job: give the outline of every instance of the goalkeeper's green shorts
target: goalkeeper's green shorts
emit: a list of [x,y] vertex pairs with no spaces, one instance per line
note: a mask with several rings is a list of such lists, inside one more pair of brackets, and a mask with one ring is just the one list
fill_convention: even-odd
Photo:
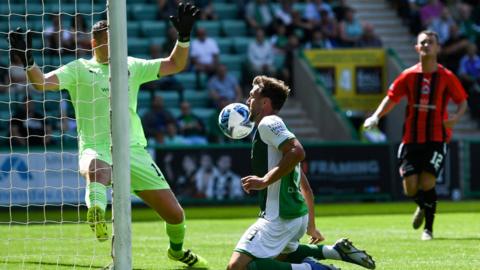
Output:
[[[133,193],[144,190],[171,189],[163,174],[155,163],[146,149],[140,146],[131,146],[130,151],[131,182],[131,190]],[[92,160],[97,159],[101,160],[111,165],[112,161],[111,153],[109,147],[97,147],[96,149],[88,148],[82,151],[79,158],[79,167],[80,171],[84,176],[88,171],[88,169]]]

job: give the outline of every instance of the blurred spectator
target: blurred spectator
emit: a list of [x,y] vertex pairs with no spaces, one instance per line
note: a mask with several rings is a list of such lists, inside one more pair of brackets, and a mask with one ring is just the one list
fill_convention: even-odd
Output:
[[209,183],[207,190],[207,198],[212,198],[217,200],[234,199],[238,199],[242,198],[244,194],[241,183],[239,175],[234,173],[231,169],[231,157],[228,155],[221,155],[217,161],[217,174]]
[[187,143],[184,137],[178,134],[177,125],[173,122],[168,122],[166,126],[166,131],[164,135],[163,136],[163,144],[166,145],[180,145],[185,144]]
[[158,143],[163,143],[164,138],[164,134],[169,123],[175,123],[175,119],[172,115],[164,106],[164,99],[160,96],[154,96],[151,102],[151,106],[149,111],[144,115],[142,121],[145,134],[148,140]]
[[249,45],[247,55],[248,59],[249,69],[251,77],[262,74],[269,76],[273,76],[275,71],[274,61],[274,57],[273,48],[270,42],[265,39],[265,33],[263,29],[259,28],[256,31],[256,35],[255,40],[252,40]]
[[456,24],[452,17],[448,8],[444,6],[441,16],[437,18],[434,18],[428,28],[434,31],[439,34],[438,35],[440,44],[442,45],[448,40],[450,32],[450,29],[453,24]]
[[[305,19],[315,24],[318,24],[323,16],[327,16],[331,18],[334,18],[334,14],[331,6],[327,3],[322,0],[307,0],[304,11],[303,16]],[[321,12],[322,10],[326,11],[326,13],[322,15]]]
[[274,11],[275,18],[289,28],[291,26],[293,22],[293,18],[292,16],[294,11],[293,8],[292,4],[292,0],[279,0],[280,4]]
[[179,134],[185,138],[186,143],[191,144],[207,144],[207,140],[205,134],[205,128],[203,123],[201,119],[197,116],[191,112],[191,108],[188,102],[185,101],[181,103],[181,115],[177,119],[179,130]]
[[338,0],[333,2],[332,4],[332,8],[335,15],[337,21],[339,22],[344,20],[347,10],[351,9],[348,5],[347,0]]
[[305,49],[332,49],[333,47],[332,42],[327,38],[325,38],[320,29],[318,29],[313,32],[312,40],[307,42],[305,45]]
[[466,52],[469,43],[467,38],[459,32],[458,26],[454,23],[450,28],[449,38],[442,47],[442,48],[439,54],[439,62],[443,65],[449,69],[453,71],[458,71],[459,60]]
[[[176,44],[177,40],[177,31],[173,26],[170,26],[167,32],[167,36],[165,40],[161,45],[161,49],[158,56],[154,58],[168,57],[170,53],[172,51]],[[153,54],[152,57],[154,56]]]
[[364,29],[364,31],[360,39],[361,40],[357,40],[356,47],[367,48],[381,48],[382,46],[382,42],[380,38],[374,33],[374,29],[372,25],[370,24],[365,24]]
[[218,17],[215,10],[211,0],[196,0],[195,3],[195,4],[199,9],[200,7],[200,19],[203,20],[216,20],[219,18]]
[[477,53],[477,47],[474,43],[470,43],[467,50],[467,54],[460,59],[458,74],[463,84],[469,95],[468,100],[471,115],[475,117],[480,120],[480,58]]
[[50,135],[52,131],[51,125],[47,124],[44,115],[38,112],[35,107],[37,101],[32,100],[31,97],[27,95],[24,100],[23,107],[19,108],[13,115],[10,121],[10,136],[12,145],[17,146],[45,146],[53,141]]
[[429,0],[427,4],[421,7],[419,12],[420,16],[420,20],[422,24],[423,27],[427,27],[431,24],[433,20],[440,18],[441,15],[443,10],[443,4],[438,0]]
[[286,26],[284,25],[280,22],[277,23],[276,22],[274,26],[275,30],[275,34],[271,36],[270,42],[273,46],[274,50],[277,54],[284,54],[288,43],[287,30]]
[[73,40],[73,44],[77,57],[81,57],[83,56],[90,55],[91,45],[91,35],[87,25],[84,17],[79,13],[72,17],[71,24],[72,30],[71,30],[74,35]]
[[363,33],[363,28],[362,24],[355,16],[355,10],[349,7],[346,11],[344,20],[340,22],[339,29],[339,36],[341,43],[342,47],[351,47],[355,46],[355,44],[361,37]]
[[271,33],[272,28],[274,20],[274,10],[270,3],[266,0],[254,0],[256,1],[251,1],[247,4],[246,8],[245,19],[248,25],[248,28],[253,30],[259,28],[263,28],[267,33]]
[[49,48],[45,51],[49,54],[70,53],[73,53],[75,48],[74,38],[71,32],[64,29],[62,29],[61,18],[59,14],[52,14],[51,19],[52,25],[46,28],[44,32],[46,36],[47,44],[47,48]]
[[209,192],[209,187],[211,187],[213,179],[218,177],[218,171],[214,164],[210,155],[206,154],[202,154],[200,160],[200,164],[199,168],[194,175],[197,192],[196,198],[212,198],[213,194],[211,188]]
[[[287,45],[285,49],[285,56],[281,71],[281,76],[284,82],[288,85],[292,85],[293,71],[293,61],[298,49],[300,48],[300,43],[298,37],[294,34],[293,33],[288,36],[288,41]],[[293,90],[289,93],[293,96],[294,92]]]
[[[472,14],[472,6],[464,3],[458,4],[458,22],[459,28],[461,33],[468,38],[470,42],[477,43],[477,47],[480,39],[480,24],[475,24]],[[480,12],[477,8],[477,12]]]
[[165,171],[169,177],[166,179],[171,179],[175,182],[169,184],[173,185],[175,193],[179,195],[179,197],[192,198],[196,195],[196,191],[195,174],[197,167],[196,161],[194,157],[187,154],[183,156],[181,164],[182,170],[182,174],[178,175],[178,177],[175,177],[173,168],[172,164],[173,156],[168,154],[164,157]]
[[317,27],[321,30],[324,37],[329,39],[332,43],[333,46],[336,47],[336,43],[338,38],[338,24],[335,18],[336,17],[331,17],[326,15],[328,14],[326,10],[322,10],[320,11],[321,15],[321,18],[318,26]]
[[207,37],[206,29],[199,27],[197,30],[197,34],[196,38],[192,41],[191,48],[191,58],[193,67],[197,75],[197,87],[200,88],[199,79],[199,74],[204,73],[211,76],[215,70],[216,65],[218,64],[218,60],[220,52],[217,42],[213,38]]
[[311,22],[305,19],[303,19],[299,11],[295,10],[294,10],[292,14],[292,17],[293,21],[291,26],[292,30],[290,31],[297,33],[301,39],[302,42],[305,42],[311,39],[313,30],[315,25]]
[[242,94],[240,86],[237,80],[233,75],[229,74],[226,65],[222,64],[218,64],[216,71],[216,74],[209,79],[208,84],[208,88],[210,97],[213,104],[215,106],[223,99],[227,100],[229,103],[238,102],[242,99]]
[[159,20],[168,20],[170,15],[175,15],[177,11],[177,6],[180,1],[181,0],[156,0],[157,6],[157,11],[156,18]]

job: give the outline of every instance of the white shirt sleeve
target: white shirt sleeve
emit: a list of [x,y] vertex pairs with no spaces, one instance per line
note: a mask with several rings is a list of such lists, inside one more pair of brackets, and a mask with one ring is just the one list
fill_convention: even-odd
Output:
[[288,130],[282,119],[275,115],[271,115],[263,118],[260,122],[258,126],[258,130],[260,137],[265,143],[274,147],[278,149],[280,145],[284,142],[289,139],[295,138],[295,135]]

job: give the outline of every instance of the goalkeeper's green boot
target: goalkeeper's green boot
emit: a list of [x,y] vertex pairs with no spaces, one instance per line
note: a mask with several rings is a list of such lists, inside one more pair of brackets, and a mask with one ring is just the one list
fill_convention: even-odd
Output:
[[208,263],[205,259],[189,250],[184,250],[184,252],[182,256],[174,256],[172,250],[170,249],[169,248],[167,253],[169,259],[182,262],[194,269],[208,269]]
[[89,225],[92,230],[96,235],[97,240],[101,242],[105,241],[109,239],[107,225],[106,226],[105,215],[105,211],[98,206],[97,207],[96,205],[89,208],[87,214],[87,221]]

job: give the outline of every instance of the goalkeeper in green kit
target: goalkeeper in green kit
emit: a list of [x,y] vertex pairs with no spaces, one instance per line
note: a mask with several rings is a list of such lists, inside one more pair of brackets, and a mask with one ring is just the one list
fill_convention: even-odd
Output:
[[[92,28],[92,38],[93,58],[75,60],[45,75],[34,61],[31,49],[31,38],[20,30],[8,33],[12,56],[21,58],[29,79],[35,88],[40,91],[65,89],[69,92],[76,116],[79,148],[79,172],[87,181],[86,195],[87,213],[87,220],[99,241],[106,241],[109,237],[105,219],[105,212],[107,204],[106,189],[111,183],[111,167],[112,163],[111,150],[109,69],[108,28],[107,21],[99,21]],[[140,85],[167,75],[178,73],[184,69],[188,58],[190,34],[194,23],[199,14],[199,9],[190,3],[179,3],[176,16],[169,17],[171,22],[178,32],[178,40],[169,57],[160,59],[146,60],[128,57],[129,111],[131,119],[130,134],[131,190],[160,215],[166,221],[166,230],[170,243],[168,254],[169,258],[186,264],[195,268],[208,268],[206,260],[190,251],[183,248],[185,233],[185,223],[184,212],[160,170],[145,149],[147,144],[139,116],[136,112],[138,94]]]

